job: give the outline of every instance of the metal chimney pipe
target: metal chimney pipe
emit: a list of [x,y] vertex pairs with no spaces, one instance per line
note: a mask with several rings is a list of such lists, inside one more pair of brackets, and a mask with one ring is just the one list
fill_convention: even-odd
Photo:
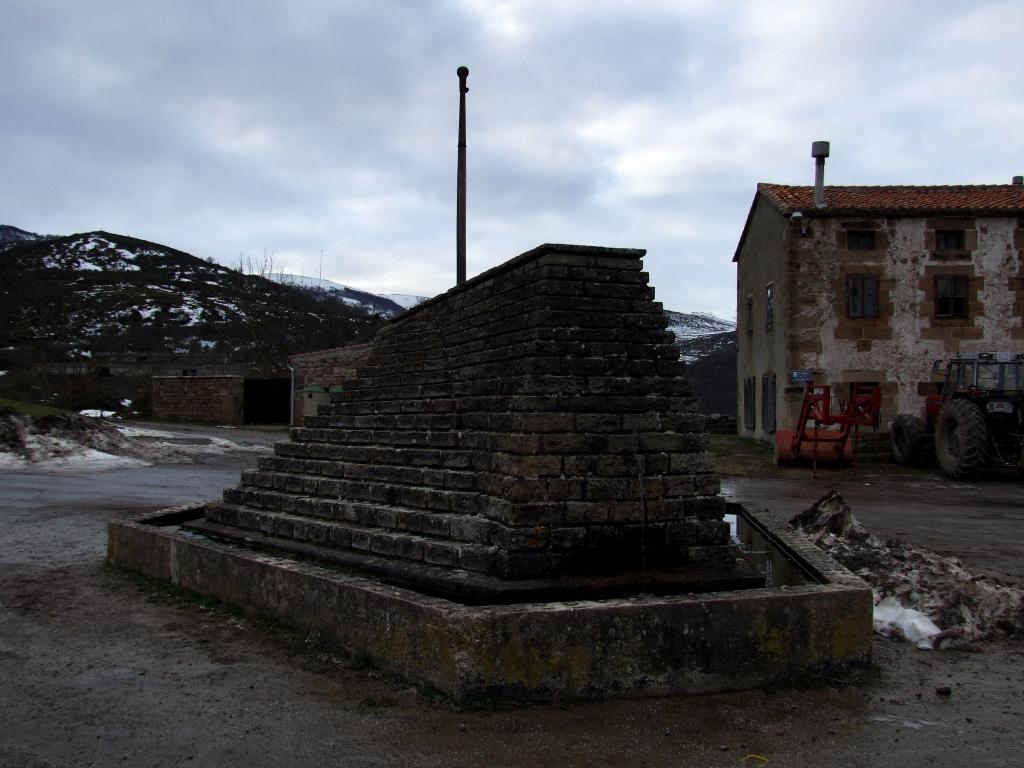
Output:
[[814,199],[815,207],[820,209],[826,207],[823,188],[824,184],[824,174],[825,158],[829,157],[830,149],[830,143],[827,141],[814,141],[812,144],[812,150],[811,155],[815,160],[815,182]]
[[469,91],[466,82],[469,72],[468,67],[460,66],[457,70],[459,81],[460,100],[459,115],[458,157],[457,174],[457,231],[456,235],[457,257],[457,285],[463,284],[466,280],[466,137],[465,94]]

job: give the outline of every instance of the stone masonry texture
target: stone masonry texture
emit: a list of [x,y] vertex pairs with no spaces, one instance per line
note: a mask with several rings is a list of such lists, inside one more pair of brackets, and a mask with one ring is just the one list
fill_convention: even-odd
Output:
[[294,386],[294,407],[293,411],[296,416],[295,424],[301,424],[306,398],[312,396],[305,391],[307,387],[332,388],[343,388],[357,376],[359,366],[363,365],[372,348],[371,344],[357,344],[344,347],[322,350],[294,355],[288,359],[295,373]]
[[719,481],[690,382],[682,378],[678,352],[642,266],[643,250],[543,244],[399,316],[379,331],[353,379],[285,442],[205,512],[209,521],[381,557],[402,558],[444,568],[459,568],[508,579],[726,563],[732,558]]
[[244,380],[243,376],[153,376],[153,415],[156,419],[214,422],[225,424],[241,424],[243,419],[243,402]]

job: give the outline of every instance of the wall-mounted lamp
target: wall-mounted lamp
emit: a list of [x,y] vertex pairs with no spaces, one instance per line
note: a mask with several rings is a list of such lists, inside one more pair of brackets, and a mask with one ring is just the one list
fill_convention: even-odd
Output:
[[807,217],[806,217],[799,211],[794,211],[790,217],[790,222],[793,224],[798,224],[800,227],[800,231],[801,235],[806,235],[809,222]]

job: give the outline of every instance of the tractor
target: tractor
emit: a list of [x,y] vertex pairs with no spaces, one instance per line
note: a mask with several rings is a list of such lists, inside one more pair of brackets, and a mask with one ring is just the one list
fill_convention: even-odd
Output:
[[989,466],[1015,466],[1024,469],[1024,353],[961,353],[947,361],[935,361],[932,373],[946,373],[940,393],[927,396],[922,417],[906,414],[898,415],[891,425],[890,438],[895,461],[902,464],[921,463],[928,455],[933,444],[935,457],[944,475],[954,479],[967,479]]

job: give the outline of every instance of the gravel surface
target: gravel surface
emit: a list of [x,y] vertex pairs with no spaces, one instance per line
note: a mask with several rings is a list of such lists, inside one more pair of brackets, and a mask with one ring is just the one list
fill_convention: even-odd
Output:
[[[163,465],[82,475],[2,472],[0,485],[0,766],[309,766],[413,765],[434,766],[825,766],[1018,766],[1024,753],[1024,646],[1018,641],[984,642],[967,651],[919,651],[906,643],[880,638],[875,643],[875,667],[861,673],[813,678],[787,688],[713,696],[607,701],[561,706],[512,707],[499,704],[460,709],[435,694],[412,687],[314,639],[104,566],[106,521],[155,508],[213,497],[254,461],[251,453],[209,457],[202,465]],[[1004,552],[1005,540],[1019,541],[1024,532],[1019,505],[969,510],[972,535],[961,536],[958,501],[925,485],[903,501],[862,486],[867,515],[854,494],[843,495],[869,528],[873,515],[886,516],[910,537],[925,530],[925,544],[987,563],[1019,568]],[[803,488],[799,479],[770,487],[774,496],[819,498],[820,492]],[[1020,485],[1000,490],[1020,500]],[[269,444],[282,436],[253,433]],[[202,439],[203,430],[188,430],[191,438]],[[730,480],[733,494],[745,487]]]

